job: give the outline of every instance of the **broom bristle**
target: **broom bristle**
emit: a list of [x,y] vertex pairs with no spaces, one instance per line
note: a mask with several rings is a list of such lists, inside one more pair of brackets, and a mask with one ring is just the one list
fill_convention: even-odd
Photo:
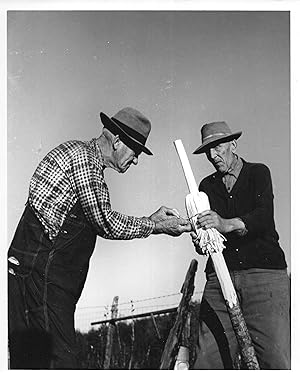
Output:
[[185,199],[186,209],[189,218],[195,232],[196,232],[197,236],[196,242],[198,242],[202,254],[206,255],[218,252],[222,252],[225,247],[224,242],[226,238],[214,228],[207,229],[197,228],[197,215],[202,212],[210,209],[209,199],[206,193],[199,191],[198,193],[188,194]]

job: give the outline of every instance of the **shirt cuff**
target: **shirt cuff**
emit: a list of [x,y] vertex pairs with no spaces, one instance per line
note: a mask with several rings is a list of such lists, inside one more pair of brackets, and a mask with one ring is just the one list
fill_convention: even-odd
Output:
[[147,237],[152,233],[155,227],[155,223],[147,217],[141,217],[140,220],[142,224],[141,227],[142,237],[146,238]]

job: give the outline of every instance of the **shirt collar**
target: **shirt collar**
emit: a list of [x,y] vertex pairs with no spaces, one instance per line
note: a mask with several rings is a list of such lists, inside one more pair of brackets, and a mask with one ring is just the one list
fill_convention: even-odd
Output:
[[103,156],[101,150],[99,146],[96,138],[93,138],[91,141],[91,143],[95,152],[96,156],[100,163],[102,168],[104,169],[105,168]]
[[243,163],[241,159],[238,155],[234,154],[234,159],[231,165],[228,170],[225,174],[226,175],[231,175],[235,177],[237,179],[242,168],[243,164]]

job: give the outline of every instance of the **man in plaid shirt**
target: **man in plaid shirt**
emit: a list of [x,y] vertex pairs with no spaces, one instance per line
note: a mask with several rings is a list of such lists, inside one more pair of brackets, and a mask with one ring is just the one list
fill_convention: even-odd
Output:
[[142,114],[135,109],[127,107],[121,110],[113,117],[100,113],[104,128],[99,138],[88,141],[69,141],[60,145],[48,153],[38,166],[30,182],[28,200],[8,253],[9,273],[9,335],[11,368],[77,368],[74,320],[75,307],[82,291],[88,271],[89,261],[94,249],[97,235],[109,239],[129,240],[136,238],[145,238],[152,234],[164,233],[173,236],[178,236],[192,230],[189,221],[179,217],[174,209],[162,207],[149,217],[138,218],[125,215],[111,209],[108,187],[104,178],[104,168],[112,168],[120,173],[125,173],[132,164],[137,165],[139,153],[152,154],[145,144],[151,129],[150,121]]

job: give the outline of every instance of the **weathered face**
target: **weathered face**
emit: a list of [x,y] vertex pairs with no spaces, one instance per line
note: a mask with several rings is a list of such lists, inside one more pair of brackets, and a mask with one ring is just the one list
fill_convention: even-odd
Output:
[[138,163],[138,159],[139,153],[134,152],[134,151],[122,142],[120,141],[115,151],[115,166],[116,170],[120,173],[125,173],[129,168],[132,164],[137,165]]
[[236,145],[235,141],[229,141],[231,142],[221,143],[219,144],[214,147],[210,148],[206,153],[208,160],[212,163],[216,170],[222,173],[225,173],[229,168],[230,167],[233,160],[234,156],[233,150],[235,149]]

